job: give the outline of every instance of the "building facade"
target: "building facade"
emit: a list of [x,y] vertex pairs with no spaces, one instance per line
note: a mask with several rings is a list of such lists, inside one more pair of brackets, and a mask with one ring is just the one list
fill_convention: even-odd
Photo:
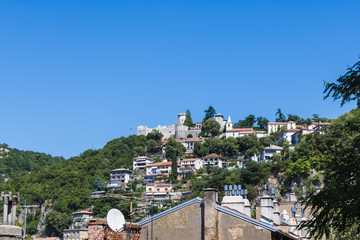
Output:
[[110,175],[110,184],[108,185],[108,189],[115,190],[119,190],[124,187],[124,185],[133,179],[132,171],[128,169],[120,168],[118,169],[111,170]]
[[146,166],[153,163],[153,160],[150,158],[146,156],[140,156],[138,157],[133,159],[133,170],[143,170],[147,167]]

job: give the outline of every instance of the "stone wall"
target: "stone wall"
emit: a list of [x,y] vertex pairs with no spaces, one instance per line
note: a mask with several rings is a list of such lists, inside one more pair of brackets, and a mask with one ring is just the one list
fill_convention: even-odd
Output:
[[245,221],[242,221],[234,217],[222,212],[218,212],[218,239],[237,240],[253,239],[256,240],[271,240],[271,232],[256,226]]
[[199,240],[203,239],[201,230],[203,224],[202,219],[203,211],[200,203],[195,203],[190,205],[154,221],[146,224],[142,226],[141,235],[140,239],[143,240],[151,239],[164,240],[182,240],[193,239]]
[[21,237],[23,233],[22,228],[20,227],[8,225],[0,225],[0,240],[16,240],[20,238],[18,237]]

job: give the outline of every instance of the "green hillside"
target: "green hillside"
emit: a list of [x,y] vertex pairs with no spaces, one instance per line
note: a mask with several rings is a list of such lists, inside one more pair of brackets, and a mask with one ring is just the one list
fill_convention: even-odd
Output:
[[31,172],[35,172],[43,168],[65,160],[63,157],[54,157],[48,154],[30,151],[25,151],[19,150],[15,148],[10,148],[5,144],[0,144],[0,149],[3,149],[0,152],[0,183],[4,182],[4,178],[13,178],[17,177],[22,176]]

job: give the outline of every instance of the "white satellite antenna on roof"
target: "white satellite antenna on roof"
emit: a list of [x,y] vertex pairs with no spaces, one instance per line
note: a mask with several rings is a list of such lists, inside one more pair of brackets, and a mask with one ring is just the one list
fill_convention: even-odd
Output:
[[107,223],[111,230],[118,232],[123,229],[125,223],[125,219],[122,213],[117,209],[111,209],[107,214]]

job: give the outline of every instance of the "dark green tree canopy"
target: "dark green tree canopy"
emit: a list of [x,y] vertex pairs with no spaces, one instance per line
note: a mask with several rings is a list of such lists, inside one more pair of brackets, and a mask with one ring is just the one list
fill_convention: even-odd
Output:
[[214,118],[216,112],[214,108],[212,106],[208,106],[210,107],[206,110],[204,110],[205,114],[205,117],[203,121],[204,123],[207,119]]
[[253,127],[253,126],[256,121],[255,115],[250,114],[250,115],[245,118],[244,120],[240,120],[236,123],[234,125],[235,128],[249,128]]
[[286,117],[285,116],[282,112],[280,108],[278,108],[276,113],[275,116],[277,116],[276,121],[277,122],[284,122],[286,121]]
[[215,119],[211,118],[209,118],[203,122],[202,127],[200,134],[202,136],[210,137],[214,137],[220,135],[220,130],[221,126],[220,125]]
[[321,136],[322,142],[315,145],[317,150],[305,155],[313,159],[317,159],[322,166],[325,182],[324,186],[319,192],[311,191],[306,197],[305,202],[311,209],[314,218],[311,219],[303,225],[309,228],[316,238],[321,238],[324,234],[329,236],[335,233],[340,235],[343,240],[347,238],[343,236],[352,230],[358,235],[360,231],[360,226],[358,223],[360,219],[360,146],[360,108],[357,108],[333,121],[327,132]]
[[192,119],[190,110],[188,109],[186,112],[186,117],[184,123],[184,125],[189,127],[190,128],[194,126],[193,121]]
[[324,100],[330,96],[336,100],[341,99],[341,106],[348,102],[356,100],[357,104],[357,107],[360,107],[360,60],[352,66],[347,68],[347,72],[342,76],[339,77],[335,83],[324,82],[325,86],[324,95],[325,93]]

